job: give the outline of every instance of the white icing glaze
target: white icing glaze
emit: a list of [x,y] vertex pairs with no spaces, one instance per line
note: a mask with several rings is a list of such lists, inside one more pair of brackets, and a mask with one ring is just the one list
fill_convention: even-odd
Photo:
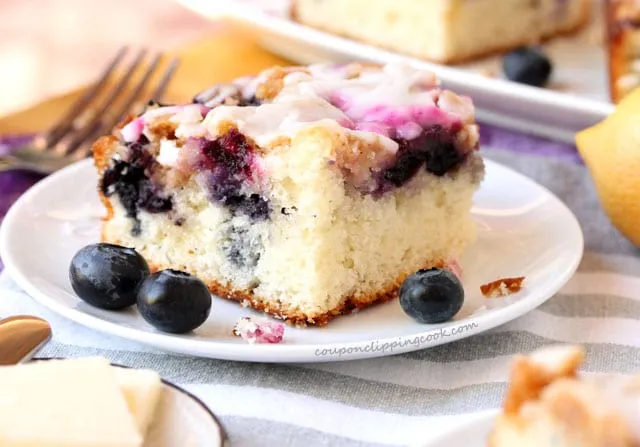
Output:
[[125,141],[136,141],[140,136],[144,128],[144,120],[141,118],[136,118],[123,127],[120,131],[122,136]]
[[203,108],[200,104],[192,104],[180,107],[174,115],[169,120],[176,123],[196,123],[202,120],[204,114],[208,113],[208,109]]
[[438,102],[439,108],[451,114],[458,116],[461,121],[466,124],[473,124],[475,121],[474,109],[470,98],[457,95],[450,91],[444,91],[439,95]]
[[[345,66],[313,65],[308,67],[309,73],[297,70],[284,76],[282,88],[272,101],[256,106],[240,106],[220,105],[208,111],[203,121],[200,114],[204,112],[201,105],[174,106],[153,109],[142,115],[145,123],[162,116],[172,115],[171,120],[179,124],[175,134],[181,138],[204,136],[215,138],[220,122],[232,121],[241,132],[254,140],[260,145],[266,145],[279,137],[286,136],[291,137],[303,128],[312,124],[332,127],[343,132],[349,132],[368,141],[378,141],[391,152],[397,152],[398,144],[390,137],[397,137],[410,140],[417,137],[425,126],[438,124],[447,127],[462,122],[469,124],[473,122],[473,107],[470,100],[439,89],[437,80],[431,72],[419,70],[403,64],[387,64],[381,69],[365,68],[356,79],[349,76],[353,67]],[[247,97],[255,92],[255,86],[269,77],[273,70],[268,70],[253,78],[242,78],[231,84],[242,89]],[[127,135],[136,134],[127,129]]]
[[199,102],[204,104],[208,107],[214,107],[221,104],[229,97],[238,95],[245,98],[251,98],[255,93],[256,87],[260,80],[259,78],[251,76],[247,76],[238,78],[229,83],[215,85],[197,95],[195,99]]
[[223,106],[212,109],[203,122],[205,128],[209,130],[210,134],[215,134],[216,126],[222,121],[233,121],[237,126],[239,131],[253,139],[260,145],[265,145],[281,136],[292,136],[303,127],[312,123],[319,125],[334,126],[338,127],[338,122],[350,120],[345,114],[324,100],[318,97],[278,96],[273,103],[264,104],[259,107],[249,107]]
[[163,139],[160,143],[159,153],[156,159],[157,162],[164,166],[173,167],[177,166],[178,161],[180,153],[180,149],[176,145],[174,141]]

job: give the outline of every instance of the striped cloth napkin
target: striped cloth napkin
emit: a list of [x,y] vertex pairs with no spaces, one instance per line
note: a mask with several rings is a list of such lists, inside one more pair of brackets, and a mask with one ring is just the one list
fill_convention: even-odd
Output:
[[[149,367],[201,397],[221,419],[229,435],[232,446],[370,446],[417,445],[444,430],[458,426],[466,419],[500,406],[512,355],[560,342],[582,343],[587,349],[586,371],[628,373],[637,372],[640,356],[640,253],[614,230],[599,206],[589,174],[572,147],[483,126],[484,154],[488,158],[510,166],[543,184],[565,201],[579,219],[585,234],[587,251],[576,275],[557,295],[539,308],[508,324],[465,340],[416,352],[378,359],[333,363],[275,365],[198,359],[159,352],[137,344],[97,333],[67,321],[44,309],[19,290],[6,274],[0,276],[0,315],[24,313],[42,316],[52,323],[56,335],[41,355],[74,357],[100,354],[116,362],[136,367]],[[5,179],[0,195],[11,190]]]

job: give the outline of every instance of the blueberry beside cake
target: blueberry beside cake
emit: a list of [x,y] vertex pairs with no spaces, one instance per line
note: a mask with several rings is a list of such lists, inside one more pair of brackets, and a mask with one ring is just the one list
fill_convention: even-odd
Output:
[[215,295],[234,300],[297,325],[323,325],[336,316],[397,297],[402,280],[419,269],[443,266],[456,259],[475,238],[475,226],[470,214],[472,199],[484,175],[472,101],[440,87],[433,74],[401,65],[372,66],[352,65],[272,68],[257,75],[214,86],[185,105],[150,105],[144,113],[126,122],[94,144],[94,157],[99,176],[99,193],[108,212],[102,228],[102,241],[135,248],[154,270],[177,269],[200,277]]
[[532,44],[536,44],[545,39],[580,29],[589,20],[590,0],[356,0],[292,0],[292,18],[305,25],[381,47],[400,53],[441,63],[454,63],[476,58],[495,52],[505,51]]

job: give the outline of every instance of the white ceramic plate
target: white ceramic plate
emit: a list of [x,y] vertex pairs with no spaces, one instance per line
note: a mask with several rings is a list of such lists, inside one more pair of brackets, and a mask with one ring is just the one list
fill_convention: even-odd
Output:
[[[216,298],[210,319],[191,335],[171,335],[158,332],[145,323],[134,309],[112,312],[91,307],[74,296],[68,277],[69,262],[78,249],[99,239],[99,220],[103,212],[96,191],[97,177],[91,161],[87,160],[67,168],[45,179],[24,194],[10,210],[0,229],[0,254],[7,269],[20,286],[39,302],[71,320],[95,329],[166,350],[198,356],[247,361],[288,362],[332,361],[376,357],[421,349],[461,339],[487,330],[520,316],[541,304],[561,288],[575,272],[583,252],[583,236],[578,223],[570,211],[552,194],[532,181],[510,169],[490,161],[486,162],[486,179],[476,196],[473,214],[479,226],[479,240],[465,252],[461,262],[464,267],[465,305],[453,321],[436,325],[420,325],[404,314],[397,300],[354,314],[336,319],[324,328],[286,329],[283,343],[251,345],[232,335],[233,326],[241,316],[259,315],[232,302]],[[480,285],[500,278],[526,275],[526,287],[516,295],[501,300],[484,300],[479,289]]]
[[[220,422],[204,403],[193,395],[167,380],[162,379],[162,387],[161,398],[153,420],[145,437],[144,447],[222,447],[226,445],[227,436]],[[37,358],[33,361],[51,360],[48,358]],[[117,367],[125,367],[120,365],[113,365]]]
[[478,109],[478,117],[484,121],[573,143],[575,132],[602,120],[614,109],[608,97],[608,74],[606,70],[606,55],[602,46],[604,31],[601,0],[594,0],[593,24],[579,35],[554,40],[545,46],[555,66],[554,78],[549,88],[542,89],[525,86],[498,78],[491,78],[480,74],[487,71],[500,75],[500,58],[493,57],[462,66],[451,67],[425,62],[304,26],[289,19],[288,13],[291,0],[226,0],[222,1],[178,0],[182,5],[207,18],[230,17],[254,30],[261,46],[296,63],[341,62],[364,60],[379,63],[401,60],[433,70],[442,80],[444,86],[472,97]]
[[459,424],[454,428],[448,430],[425,443],[413,446],[414,447],[486,447],[487,443],[487,438],[493,426],[495,419],[498,414],[498,410],[491,410],[470,418],[464,422]]
[[219,421],[203,402],[183,389],[163,379],[162,399],[156,415],[146,437],[144,447],[223,447],[226,443],[226,435],[222,426]]

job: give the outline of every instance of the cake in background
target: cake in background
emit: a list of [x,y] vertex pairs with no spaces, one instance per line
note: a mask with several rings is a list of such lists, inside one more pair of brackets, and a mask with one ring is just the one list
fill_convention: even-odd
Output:
[[442,267],[459,256],[475,237],[475,225],[470,214],[472,199],[484,175],[484,164],[478,152],[479,138],[472,101],[440,87],[434,74],[402,65],[368,66],[353,64],[268,69],[258,75],[215,86],[195,98],[195,103],[182,106],[154,106],[93,146],[101,196],[109,213],[102,230],[102,241],[135,248],[154,269],[174,269],[188,272],[203,280],[214,294],[237,301],[297,325],[323,325],[338,315],[397,297],[404,278],[422,268]]
[[630,92],[640,86],[640,0],[606,0],[607,30],[608,37],[607,42],[608,47],[610,91],[612,101],[617,104]]
[[580,375],[578,369],[584,361],[584,351],[581,347],[561,345],[542,349],[527,356],[518,356],[513,363],[509,385],[505,398],[502,412],[498,417],[488,439],[488,447],[637,447],[640,443],[640,376],[615,376],[585,377]]
[[293,0],[291,14],[294,20],[306,25],[378,46],[400,53],[440,63],[455,63],[480,57],[491,53],[511,50],[521,46],[527,46],[558,35],[578,31],[588,20],[590,9],[590,0],[427,0],[322,0]]

